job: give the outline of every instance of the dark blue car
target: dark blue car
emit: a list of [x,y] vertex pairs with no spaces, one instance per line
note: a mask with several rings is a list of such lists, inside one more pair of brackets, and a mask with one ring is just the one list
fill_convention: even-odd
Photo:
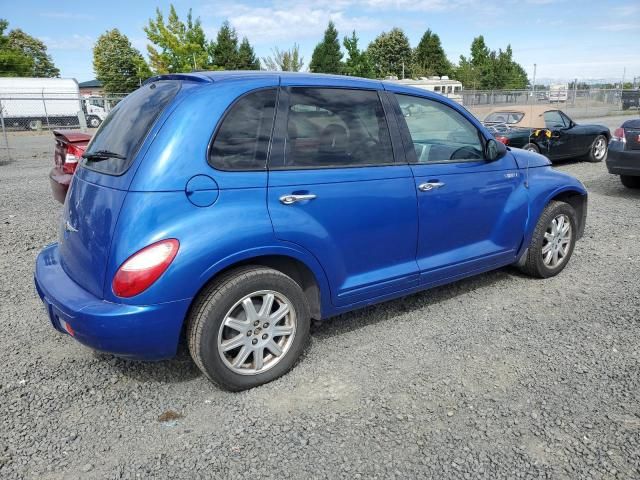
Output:
[[117,105],[95,135],[74,178],[65,203],[58,242],[45,248],[38,256],[34,281],[54,327],[91,348],[129,358],[156,360],[174,356],[183,331],[195,362],[212,381],[229,390],[243,390],[275,379],[292,367],[308,340],[311,319],[321,319],[512,264],[537,277],[553,277],[565,267],[585,226],[588,193],[577,179],[552,169],[544,156],[500,145],[470,113],[442,96],[395,84],[355,78],[273,72],[215,72],[156,76]]

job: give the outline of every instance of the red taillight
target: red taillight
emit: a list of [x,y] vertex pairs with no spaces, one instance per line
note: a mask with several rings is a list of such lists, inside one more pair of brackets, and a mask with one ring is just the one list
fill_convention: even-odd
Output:
[[626,138],[624,128],[616,128],[612,136],[611,140],[619,141],[623,143],[626,143]]
[[179,241],[175,239],[168,239],[157,242],[146,247],[136,253],[127,259],[119,268],[114,277],[112,284],[112,289],[115,295],[121,297],[132,297],[142,292],[151,286],[164,272],[169,266],[177,254],[179,247]]
[[510,144],[509,143],[509,138],[504,136],[498,135],[496,135],[495,138],[498,141],[506,145]]
[[83,153],[84,153],[84,149],[74,145],[67,145],[66,153],[63,165],[63,171],[66,173],[73,174]]

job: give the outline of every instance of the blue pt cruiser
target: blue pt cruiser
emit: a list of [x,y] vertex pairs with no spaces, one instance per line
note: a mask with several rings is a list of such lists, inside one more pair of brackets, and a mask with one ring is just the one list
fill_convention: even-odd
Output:
[[34,281],[55,329],[94,349],[129,358],[156,360],[173,356],[183,333],[195,362],[213,382],[228,390],[241,390],[268,382],[290,370],[308,340],[310,322],[512,264],[535,277],[555,276],[566,266],[585,225],[588,193],[577,179],[552,169],[545,156],[502,146],[469,112],[442,96],[400,85],[356,78],[275,72],[213,72],[163,75],[152,78],[116,106],[94,136],[75,175],[63,211],[58,242],[48,246],[38,255]]

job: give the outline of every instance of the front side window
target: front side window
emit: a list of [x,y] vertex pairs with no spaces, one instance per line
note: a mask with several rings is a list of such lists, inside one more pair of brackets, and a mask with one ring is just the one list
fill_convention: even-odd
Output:
[[277,93],[276,89],[266,89],[250,93],[239,99],[231,108],[225,116],[216,134],[209,153],[209,162],[213,167],[221,170],[240,171],[264,170],[266,166],[267,153],[273,125]]
[[432,163],[470,161],[483,159],[483,144],[477,128],[457,111],[450,107],[439,102],[420,97],[396,94],[399,105],[411,136],[416,153],[418,163]]
[[296,168],[352,167],[393,163],[390,135],[381,102],[376,91],[321,88],[305,88],[291,88],[287,126],[287,136],[285,156],[285,168]]
[[546,128],[552,129],[553,128],[563,128],[566,126],[563,117],[559,111],[549,111],[544,113],[544,119]]

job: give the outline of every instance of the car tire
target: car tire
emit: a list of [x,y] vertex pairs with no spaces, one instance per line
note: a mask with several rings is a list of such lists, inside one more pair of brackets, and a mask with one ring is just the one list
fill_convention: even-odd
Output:
[[100,118],[96,116],[90,116],[88,120],[88,126],[91,128],[98,128],[102,122]]
[[602,135],[598,135],[594,140],[587,155],[587,161],[595,163],[600,162],[606,159],[608,154],[608,140],[606,136]]
[[[244,266],[226,273],[203,290],[192,307],[188,318],[187,335],[189,349],[194,362],[212,382],[229,391],[241,391],[267,383],[283,375],[293,367],[303,351],[309,338],[310,314],[307,300],[300,286],[291,278],[279,271],[261,266]],[[280,319],[276,318],[288,307],[288,311]],[[272,295],[270,304],[268,295]]]
[[532,143],[529,143],[525,145],[521,148],[524,150],[536,153],[540,153],[540,149],[539,148],[536,144]]
[[634,189],[636,188],[640,188],[640,176],[621,175],[620,178],[621,182],[625,187]]
[[[537,278],[548,278],[558,274],[567,266],[574,249],[578,230],[576,212],[572,206],[564,202],[552,201],[544,209],[536,225],[531,242],[527,251],[525,261],[519,267],[524,273]],[[568,230],[564,232],[564,225],[569,224]],[[558,228],[562,217],[562,226]]]

